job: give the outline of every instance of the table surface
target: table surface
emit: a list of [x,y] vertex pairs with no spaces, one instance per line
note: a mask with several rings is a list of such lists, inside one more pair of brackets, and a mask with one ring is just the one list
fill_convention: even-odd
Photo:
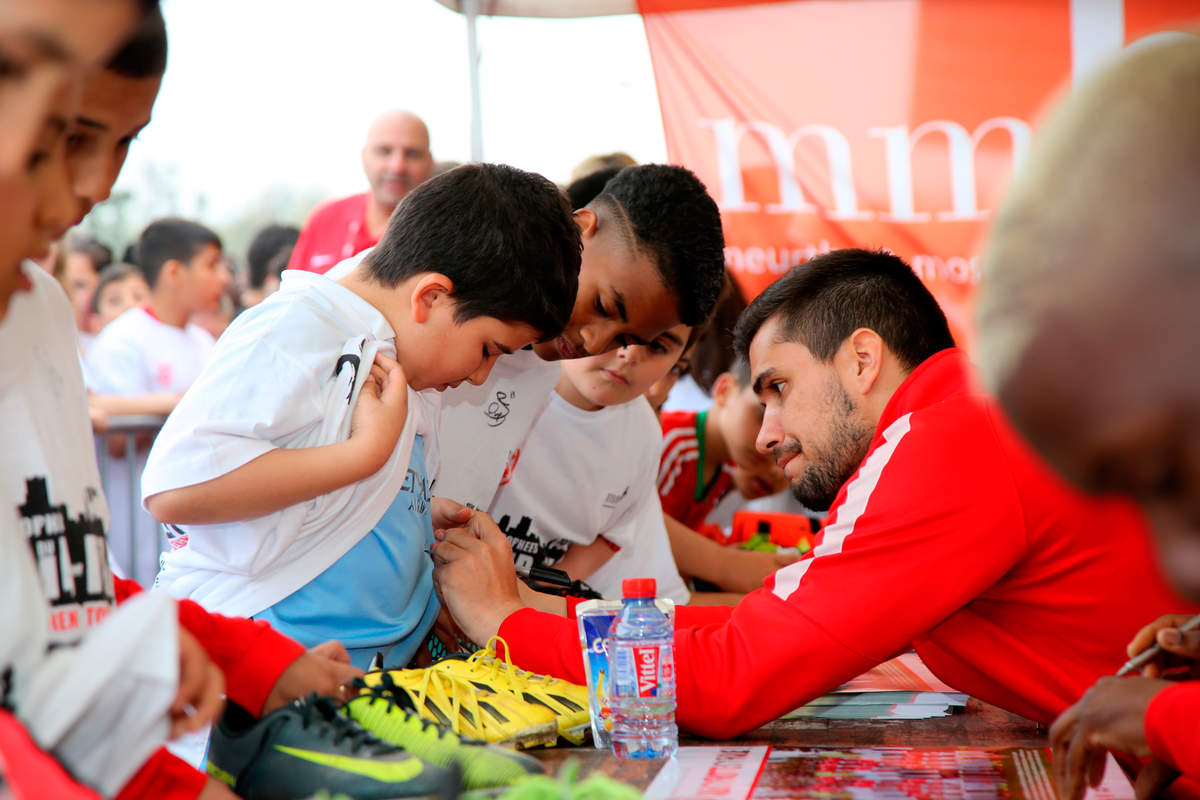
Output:
[[[964,710],[944,717],[919,720],[848,720],[804,718],[776,720],[727,742],[742,745],[770,745],[774,747],[827,746],[859,747],[881,745],[937,747],[971,746],[976,747],[1016,746],[1031,747],[1046,747],[1046,732],[1029,720],[971,698]],[[581,747],[562,747],[528,751],[545,763],[549,771],[556,773],[563,762],[571,758],[579,762],[581,777],[596,770],[640,788],[648,787],[663,762],[616,759],[610,752],[597,750],[588,744]],[[679,745],[713,745],[726,743],[683,736]]]

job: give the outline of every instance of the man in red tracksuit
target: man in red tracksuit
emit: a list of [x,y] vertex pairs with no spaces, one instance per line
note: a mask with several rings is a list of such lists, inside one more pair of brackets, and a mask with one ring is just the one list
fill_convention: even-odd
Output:
[[[1124,494],[1143,504],[1153,525],[1162,566],[1177,589],[1192,600],[1200,600],[1200,441],[1197,431],[1200,391],[1195,364],[1200,294],[1200,242],[1196,235],[1195,213],[1200,197],[1200,119],[1194,90],[1200,78],[1200,39],[1177,34],[1129,51],[1077,89],[1049,119],[989,237],[986,279],[978,307],[982,374],[1022,432],[1063,475],[1086,490]],[[1182,632],[1177,627],[1191,615],[1177,614],[1151,622],[1128,646],[1131,656],[1157,641],[1167,651],[1136,678],[1101,680],[1053,725],[1051,732],[1067,800],[1082,796],[1089,765],[1102,758],[1107,748],[1155,758],[1138,777],[1139,796],[1147,796],[1182,773],[1187,779],[1171,786],[1173,794],[1200,795],[1200,631]],[[1174,685],[1158,678],[1163,664],[1191,664],[1189,681]]]
[[[937,303],[906,264],[891,255],[848,249],[826,254],[794,269],[761,294],[738,322],[738,350],[749,357],[756,392],[766,408],[758,448],[774,455],[804,506],[830,509],[828,522],[813,554],[777,572],[735,607],[678,608],[676,638],[678,722],[689,731],[716,738],[740,734],[824,693],[911,645],[938,676],[961,691],[1047,724],[1098,678],[1121,665],[1125,644],[1145,620],[1180,604],[1157,574],[1140,516],[1124,502],[1088,502],[1052,476],[1010,431],[1001,414],[971,387],[969,364],[954,344]],[[466,528],[447,532],[433,551],[443,600],[464,632],[479,642],[498,632],[519,666],[583,682],[582,665],[574,621],[523,607],[510,576],[501,566],[507,546],[486,517],[477,513]]]

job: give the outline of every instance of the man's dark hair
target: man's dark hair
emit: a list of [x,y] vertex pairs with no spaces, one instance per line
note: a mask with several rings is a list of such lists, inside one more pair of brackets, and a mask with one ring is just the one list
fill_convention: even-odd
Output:
[[141,275],[140,269],[132,265],[118,262],[107,265],[99,273],[98,282],[93,292],[90,303],[90,309],[92,313],[98,314],[100,310],[100,300],[104,289],[111,284],[125,279],[133,275]]
[[269,275],[273,273],[278,277],[277,267],[286,264],[301,232],[295,226],[272,224],[261,229],[252,240],[247,253],[247,264],[250,289],[261,289]]
[[67,237],[67,251],[72,254],[79,253],[88,257],[98,273],[113,262],[112,250],[90,234],[74,232]]
[[711,313],[721,292],[724,274],[724,241],[718,209],[702,182],[689,170],[676,166],[651,164],[626,167],[611,179],[590,206],[605,206],[633,248],[649,254],[654,260],[663,283],[678,298],[680,322],[695,326],[704,323]]
[[141,270],[151,288],[155,287],[164,264],[172,259],[187,265],[208,244],[221,248],[221,241],[215,233],[199,223],[177,218],[164,218],[151,223],[140,235],[135,246],[135,263]]
[[569,320],[576,294],[581,250],[580,233],[564,194],[547,178],[509,166],[497,164],[472,164],[458,167],[418,185],[396,206],[382,239],[365,262],[372,278],[391,288],[412,276],[425,272],[443,273],[453,281],[457,322],[481,316],[529,324],[545,339],[559,335]]
[[844,248],[823,254],[791,269],[763,291],[743,313],[735,328],[735,349],[740,356],[747,357],[753,335],[770,319],[781,316],[780,337],[803,344],[820,362],[830,363],[841,344],[859,327],[876,331],[905,369],[912,369],[937,352],[955,346],[945,316],[934,297],[904,260],[886,252]]
[[622,167],[616,166],[598,170],[579,178],[568,185],[566,190],[572,209],[580,209],[585,207],[602,192],[607,183],[621,171]]
[[155,1],[148,9],[139,25],[131,36],[106,65],[106,70],[126,78],[141,79],[161,76],[165,73],[167,62],[167,37],[165,23],[161,10]]

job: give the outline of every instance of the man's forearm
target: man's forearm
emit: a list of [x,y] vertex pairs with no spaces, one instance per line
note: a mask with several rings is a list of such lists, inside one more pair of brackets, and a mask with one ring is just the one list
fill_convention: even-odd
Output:
[[277,448],[220,477],[194,485],[166,491],[153,495],[146,500],[147,509],[159,522],[181,524],[215,524],[255,518],[272,513],[362,480],[377,471],[387,460],[377,463],[354,438],[325,446],[297,449]]

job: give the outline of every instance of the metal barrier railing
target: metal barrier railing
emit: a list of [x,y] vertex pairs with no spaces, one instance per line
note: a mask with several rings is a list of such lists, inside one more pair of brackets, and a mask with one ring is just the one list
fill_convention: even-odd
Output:
[[[142,457],[165,421],[166,416],[150,415],[122,415],[109,417],[107,429],[96,433],[98,445],[96,449],[102,485],[110,510],[110,515],[118,505],[127,512],[125,530],[117,530],[110,524],[108,535],[111,542],[114,537],[127,537],[129,560],[128,565],[122,565],[128,572],[127,576],[148,589],[157,574],[142,575],[137,557],[138,543],[136,533],[138,519],[143,514],[140,494]],[[122,451],[126,479],[122,488],[113,486],[113,467],[117,462],[111,453],[111,445],[119,445],[115,448]],[[156,525],[156,561],[166,544],[166,537],[161,525]],[[113,440],[124,436],[123,447]]]

